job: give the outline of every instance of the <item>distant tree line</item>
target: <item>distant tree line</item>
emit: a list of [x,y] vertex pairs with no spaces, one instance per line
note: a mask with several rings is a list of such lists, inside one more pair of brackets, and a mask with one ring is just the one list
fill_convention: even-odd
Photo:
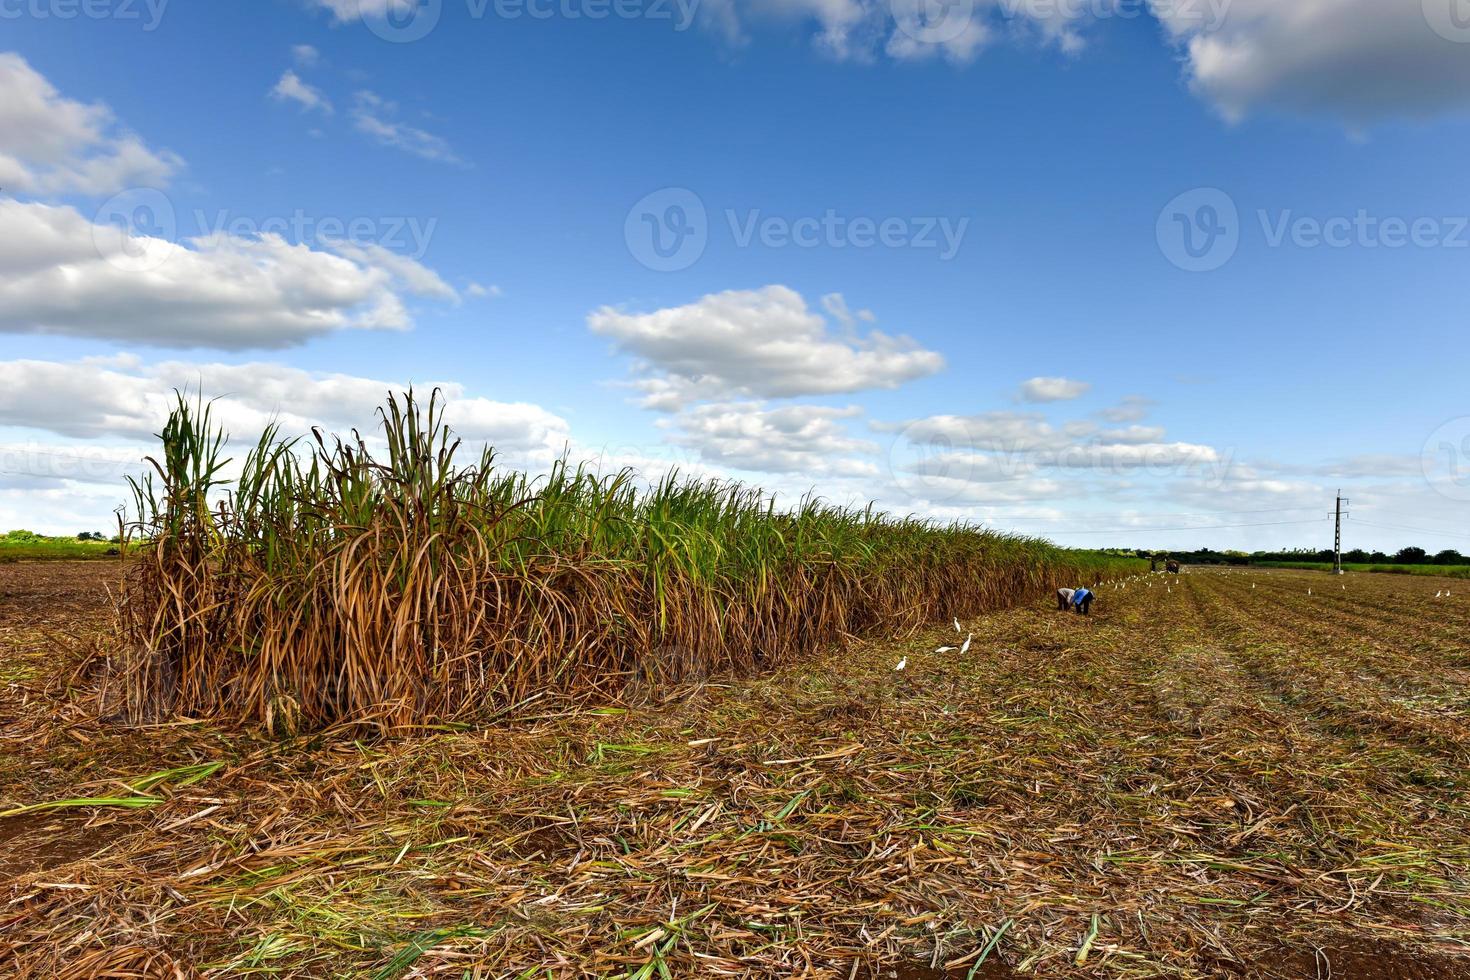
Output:
[[[1296,549],[1285,551],[1260,551],[1249,553],[1238,551],[1218,551],[1207,549],[1200,549],[1193,551],[1171,551],[1168,556],[1187,564],[1246,565],[1264,562],[1306,562],[1329,563],[1333,562],[1333,551],[1327,550]],[[1444,550],[1432,555],[1420,547],[1406,547],[1393,554],[1355,549],[1343,552],[1342,559],[1345,564],[1387,564],[1448,566],[1470,564],[1470,559],[1455,550]],[[1136,554],[1141,558],[1154,557],[1157,553],[1140,550]]]

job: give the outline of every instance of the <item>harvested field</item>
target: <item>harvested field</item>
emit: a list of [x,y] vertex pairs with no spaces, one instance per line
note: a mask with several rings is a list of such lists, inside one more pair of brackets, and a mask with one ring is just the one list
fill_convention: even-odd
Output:
[[961,619],[975,641],[962,655],[952,626],[815,653],[762,675],[632,693],[632,701],[546,706],[494,727],[439,730],[374,744],[331,731],[285,741],[183,717],[136,729],[99,722],[93,710],[98,672],[79,669],[111,628],[105,590],[119,572],[111,562],[0,565],[0,812],[70,799],[73,805],[0,817],[0,975],[30,977],[926,977],[1291,977],[1414,978],[1470,976],[1469,593],[1450,580],[1287,571],[1190,571],[1103,588],[1091,619],[1056,613],[1049,594],[1014,610]]

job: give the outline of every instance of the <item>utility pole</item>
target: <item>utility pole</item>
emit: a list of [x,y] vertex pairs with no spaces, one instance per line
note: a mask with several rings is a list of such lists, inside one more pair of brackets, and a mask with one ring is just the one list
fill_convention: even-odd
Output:
[[1349,502],[1342,498],[1340,488],[1337,493],[1336,504],[1335,536],[1334,547],[1334,574],[1343,575],[1341,552],[1341,525],[1343,513],[1343,505]]

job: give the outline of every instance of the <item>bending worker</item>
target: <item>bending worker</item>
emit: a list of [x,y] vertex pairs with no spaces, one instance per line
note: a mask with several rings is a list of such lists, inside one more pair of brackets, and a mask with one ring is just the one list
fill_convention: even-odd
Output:
[[1070,608],[1075,590],[1067,588],[1062,588],[1057,590],[1057,607],[1058,611],[1066,612]]
[[1077,613],[1085,616],[1090,615],[1090,606],[1095,597],[1094,593],[1084,587],[1074,591],[1071,597],[1071,603],[1074,609]]

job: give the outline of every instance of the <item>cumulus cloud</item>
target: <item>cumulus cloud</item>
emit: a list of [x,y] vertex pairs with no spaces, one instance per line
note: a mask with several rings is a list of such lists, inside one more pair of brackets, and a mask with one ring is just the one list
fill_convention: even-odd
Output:
[[272,98],[278,101],[297,103],[304,111],[319,111],[325,114],[331,114],[334,110],[330,101],[320,90],[303,81],[295,71],[287,69],[270,92]]
[[1037,377],[1024,382],[1020,388],[1020,396],[1022,400],[1036,403],[1072,400],[1080,397],[1091,389],[1090,383],[1059,377]]
[[[252,439],[275,419],[286,434],[303,434],[317,424],[338,433],[354,427],[367,431],[389,392],[405,390],[407,379],[383,380],[341,374],[317,373],[273,363],[234,364],[170,361],[148,365],[130,356],[67,362],[31,360],[0,361],[0,425],[39,430],[74,439],[149,440],[166,417],[177,388],[217,399],[213,413],[239,444]],[[460,383],[427,381],[416,386],[424,394],[438,386],[447,398],[446,419],[460,438],[542,461],[560,450],[570,436],[566,420],[534,404],[500,402],[469,395]]]
[[0,200],[0,224],[8,232],[0,241],[0,332],[65,334],[179,347],[278,348],[344,329],[405,329],[413,324],[403,297],[409,295],[453,300],[456,293],[426,266],[377,246],[335,242],[317,249],[269,234],[247,239],[214,233],[181,243],[92,222],[70,207]]
[[48,80],[16,53],[0,53],[0,184],[10,192],[46,195],[73,193],[107,195],[132,186],[164,186],[182,166],[182,160],[172,152],[151,150],[137,137],[119,129],[110,109],[101,104],[86,104],[63,97]]
[[1098,499],[1131,492],[1137,480],[1178,479],[1206,485],[1217,484],[1230,467],[1231,457],[1208,445],[1165,441],[1162,427],[1133,426],[1108,430],[1082,419],[1055,424],[1037,413],[991,412],[968,415],[939,415],[895,425],[875,424],[874,429],[896,433],[888,452],[894,487],[927,512],[950,515],[954,507],[1081,497]]
[[1146,417],[1154,404],[1151,399],[1138,395],[1128,395],[1117,405],[1098,411],[1096,416],[1108,422],[1116,424],[1138,422]]
[[1141,444],[1156,443],[1163,439],[1165,434],[1165,428],[1157,426],[1148,426],[1132,425],[1125,428],[1101,431],[1098,435],[1099,442],[1110,444]]
[[[11,360],[0,364],[0,529],[26,527],[55,534],[107,528],[111,512],[128,498],[124,478],[147,469],[142,458],[158,453],[156,437],[178,390],[214,399],[211,412],[231,437],[226,454],[234,459],[226,474],[234,471],[266,425],[276,420],[285,436],[305,436],[314,425],[343,436],[356,427],[372,447],[380,445],[375,412],[390,392],[404,391],[409,378],[381,379],[306,371],[274,363],[231,364],[175,361],[151,364],[129,355],[73,361]],[[422,399],[438,386],[445,396],[445,419],[465,444],[460,460],[477,459],[481,446],[494,447],[501,465],[541,472],[571,442],[568,422],[534,403],[496,401],[471,395],[462,384],[425,382],[415,386]]]
[[901,61],[940,58],[958,63],[968,62],[996,38],[1003,35],[1025,38],[1072,53],[1083,48],[1088,4],[1032,0],[967,0],[939,5],[922,0],[708,0],[700,6],[699,15],[705,27],[733,44],[747,43],[753,26],[766,22],[794,24],[812,28],[811,43],[818,52],[837,61],[870,62],[881,54]]
[[308,0],[313,6],[328,11],[337,23],[344,23],[363,18],[387,19],[390,15],[403,16],[411,15],[422,0]]
[[1170,0],[1151,0],[1152,8],[1170,36],[1184,48],[1191,85],[1229,117],[1238,118],[1258,107],[1327,114],[1355,123],[1368,123],[1385,117],[1427,115],[1470,106],[1470,61],[1465,44],[1453,41],[1455,0],[1231,0],[1217,19],[1200,17],[1199,5]]
[[880,470],[871,458],[880,450],[874,442],[851,437],[842,423],[862,414],[858,407],[839,408],[805,405],[770,407],[760,403],[735,402],[700,405],[680,413],[672,424],[678,429],[674,444],[693,450],[703,463],[759,472],[813,475],[876,476]]
[[968,415],[937,415],[919,419],[897,426],[880,423],[874,426],[881,431],[901,431],[904,439],[912,443],[932,446],[941,452],[951,448],[975,451],[1024,452],[1062,448],[1071,444],[1072,439],[1037,414],[997,411]]
[[396,103],[384,99],[373,92],[364,90],[356,93],[352,114],[355,127],[381,144],[399,149],[427,160],[463,166],[463,161],[444,138],[397,120],[398,107]]
[[840,335],[797,292],[779,284],[755,290],[735,290],[707,295],[692,304],[635,314],[605,307],[588,316],[589,329],[614,341],[619,349],[637,357],[645,406],[668,411],[696,400],[746,397],[771,398],[850,393],[872,389],[891,389],[944,368],[943,357],[902,336],[890,336],[875,329],[862,335],[850,330]]
[[[1329,115],[1360,125],[1388,117],[1430,115],[1470,107],[1470,59],[1464,54],[1470,33],[1461,13],[1464,0],[1146,0],[1167,41],[1180,47],[1189,84],[1233,120],[1262,107]],[[754,25],[772,23],[809,30],[810,42],[821,54],[839,61],[869,62],[882,55],[899,60],[943,59],[966,64],[1001,37],[1048,45],[1072,56],[1082,51],[1099,20],[1113,20],[1136,14],[1137,4],[1055,2],[1051,0],[963,0],[942,4],[918,0],[707,0],[698,11],[703,25],[735,45],[749,42]],[[326,4],[348,4],[352,0],[317,0]]]

